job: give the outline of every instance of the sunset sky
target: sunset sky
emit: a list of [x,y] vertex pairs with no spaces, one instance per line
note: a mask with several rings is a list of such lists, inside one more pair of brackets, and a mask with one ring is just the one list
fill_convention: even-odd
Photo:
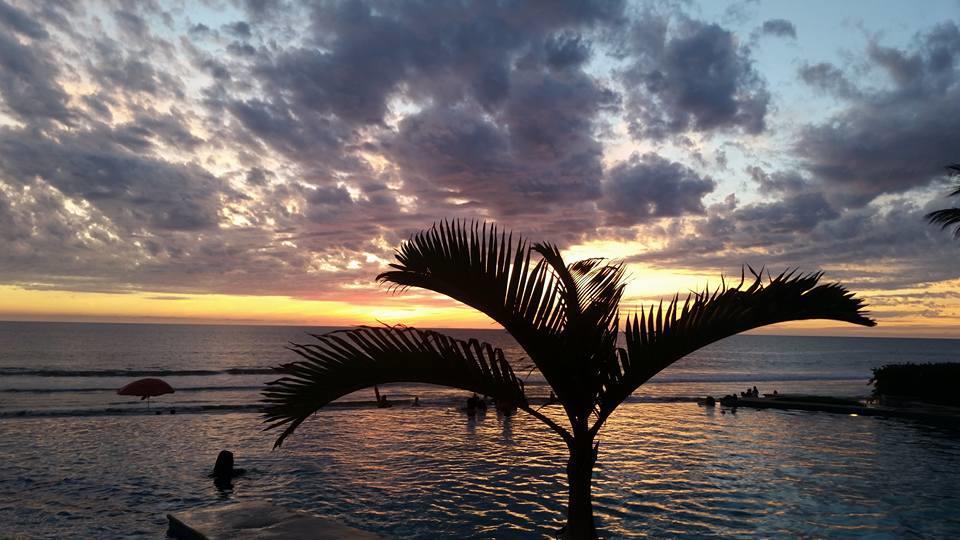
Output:
[[778,332],[960,337],[960,242],[924,221],[926,212],[953,204],[944,166],[960,160],[960,2],[794,1],[697,2],[479,1],[292,2],[256,0],[70,2],[0,0],[0,320],[127,321],[343,325],[381,321],[441,326],[489,327],[491,323],[450,301],[423,293],[391,294],[373,282],[403,238],[441,218],[481,218],[562,247],[568,260],[599,255],[629,262],[628,308],[739,275],[741,266],[822,270],[866,298],[880,327],[847,329],[823,324],[794,325]]

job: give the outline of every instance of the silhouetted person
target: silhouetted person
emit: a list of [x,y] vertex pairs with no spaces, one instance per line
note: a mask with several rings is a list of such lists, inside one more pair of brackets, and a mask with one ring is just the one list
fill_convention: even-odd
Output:
[[466,408],[467,413],[472,416],[479,412],[484,412],[486,409],[486,404],[479,397],[475,392],[471,397],[467,399]]
[[218,455],[213,471],[210,475],[214,478],[214,483],[219,487],[230,487],[232,478],[244,474],[245,470],[234,468],[234,456],[232,452],[223,449]]
[[759,392],[756,386],[753,386],[752,390],[752,394],[754,398],[759,398]]
[[477,402],[476,393],[472,396],[466,399],[466,410],[468,414],[473,414],[476,412]]
[[375,398],[376,402],[378,408],[387,408],[392,405],[387,401],[386,395],[381,395],[381,394],[377,385],[374,385]]
[[417,396],[415,396],[412,405],[412,407],[420,407],[419,397]]
[[509,417],[516,413],[518,407],[511,402],[503,401],[496,401],[496,407],[497,413],[502,415],[506,417]]

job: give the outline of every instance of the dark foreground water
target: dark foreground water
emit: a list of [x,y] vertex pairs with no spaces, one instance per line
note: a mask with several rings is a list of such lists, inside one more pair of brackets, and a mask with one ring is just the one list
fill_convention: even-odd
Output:
[[[287,339],[302,339],[304,329],[270,328],[1,324],[0,340],[0,536],[108,538],[128,536],[163,537],[165,512],[248,499],[265,499],[339,519],[352,525],[405,538],[543,538],[558,529],[563,516],[565,450],[555,436],[530,417],[470,419],[457,410],[462,394],[426,387],[400,386],[384,390],[393,396],[420,395],[425,407],[330,409],[309,420],[281,450],[272,450],[272,433],[262,433],[258,415],[240,411],[254,401],[260,383],[272,377],[261,368],[291,358],[280,348]],[[904,420],[740,409],[735,415],[702,409],[686,397],[724,393],[756,384],[763,391],[815,391],[838,395],[866,395],[870,367],[890,361],[951,361],[957,341],[744,337],[724,341],[665,371],[618,411],[603,431],[594,493],[597,518],[607,537],[793,537],[950,538],[960,534],[960,432]],[[112,393],[134,377],[160,375],[179,390],[158,400],[164,412],[176,408],[178,415],[144,415],[143,404]],[[222,448],[232,449],[248,472],[228,490],[220,490],[205,476]],[[510,345],[499,333],[480,332],[480,337]],[[533,393],[544,392],[534,375],[529,381]]]

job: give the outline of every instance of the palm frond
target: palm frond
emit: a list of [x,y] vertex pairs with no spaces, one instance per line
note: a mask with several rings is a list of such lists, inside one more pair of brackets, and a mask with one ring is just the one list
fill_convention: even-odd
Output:
[[[576,301],[581,311],[597,309],[598,305],[618,305],[623,288],[624,270],[621,262],[611,262],[603,258],[590,258],[574,262],[562,269],[569,276],[565,283],[569,282],[568,289],[576,291]],[[558,253],[554,258],[553,264],[555,268],[563,263]]]
[[456,220],[436,223],[429,229],[416,233],[398,248],[392,269],[379,275],[376,280],[388,283],[397,288],[416,287],[440,293],[479,310],[504,327],[525,351],[551,385],[563,385],[557,369],[552,368],[551,362],[561,354],[559,339],[567,323],[564,285],[545,259],[532,260],[533,247],[524,239],[502,230],[491,224]]
[[610,263],[601,258],[586,259],[566,265],[557,245],[546,243],[537,243],[531,248],[543,257],[557,275],[562,287],[566,312],[566,324],[559,339],[562,344],[563,354],[558,357],[559,365],[548,365],[556,372],[548,379],[574,425],[581,422],[593,411],[597,393],[601,387],[592,383],[598,380],[598,376],[616,353],[619,302],[624,288],[622,263]]
[[817,319],[837,320],[867,326],[877,324],[864,313],[864,302],[837,283],[820,284],[822,273],[799,274],[795,272],[785,272],[764,282],[763,275],[752,270],[753,282],[745,287],[743,276],[738,286],[691,294],[681,304],[678,295],[664,307],[662,302],[656,309],[642,310],[627,318],[625,328],[626,349],[620,349],[607,366],[598,403],[602,418],[598,424],[638,387],[663,369],[692,352],[723,338],[752,329],[781,322]]
[[565,336],[568,349],[572,351],[578,364],[574,372],[580,391],[575,402],[578,417],[582,419],[593,411],[599,393],[602,389],[603,374],[615,354],[619,332],[619,306],[625,285],[623,281],[624,272],[622,263],[610,263],[602,259],[589,259],[571,264],[569,269],[575,280],[579,303],[583,308],[577,320],[570,324]]
[[[955,238],[960,238],[960,208],[947,208],[928,213],[925,217],[930,224],[941,226],[941,231],[954,226],[953,234]],[[946,167],[949,176],[956,178],[960,178],[960,162]],[[950,197],[960,195],[960,182],[949,195]]]
[[475,339],[464,341],[437,332],[397,326],[363,327],[313,336],[318,340],[310,344],[293,344],[289,348],[304,359],[274,368],[284,376],[270,383],[263,392],[264,414],[268,429],[285,427],[274,446],[278,446],[306,419],[320,408],[338,398],[355,391],[375,385],[399,382],[435,384],[471,391],[522,407],[527,405],[522,381],[514,374],[501,349]]
[[[948,175],[955,178],[960,178],[960,163],[956,163],[947,166]],[[955,188],[949,195],[954,196],[960,195],[960,183]]]
[[[960,208],[949,208],[935,211],[928,213],[925,217],[931,224],[938,225],[943,229],[954,227],[954,236],[960,239]],[[960,193],[959,187],[957,193]]]
[[581,305],[576,280],[571,270],[565,263],[558,247],[554,244],[544,242],[540,242],[533,245],[531,249],[540,254],[553,270],[562,286],[561,292],[564,296],[564,304],[567,311],[567,322],[578,316],[581,310]]
[[455,220],[437,223],[429,229],[416,233],[399,247],[396,253],[397,262],[389,266],[394,269],[377,275],[377,281],[389,283],[398,288],[417,287],[440,293],[477,309],[502,325],[518,338],[533,335],[557,335],[564,325],[563,295],[558,293],[562,287],[556,275],[543,260],[531,262],[531,247],[523,238],[500,230],[493,224]]

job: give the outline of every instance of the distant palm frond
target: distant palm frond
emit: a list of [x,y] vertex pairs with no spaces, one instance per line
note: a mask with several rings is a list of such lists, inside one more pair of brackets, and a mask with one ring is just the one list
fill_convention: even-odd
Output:
[[576,280],[579,293],[579,299],[582,306],[591,306],[595,304],[609,308],[609,306],[618,306],[624,289],[624,268],[622,263],[618,262],[611,263],[603,259],[594,258],[575,262],[569,266],[569,270]]
[[750,269],[754,281],[745,288],[743,276],[739,286],[692,294],[681,304],[677,296],[664,308],[663,304],[627,318],[625,332],[626,349],[618,349],[617,358],[608,365],[598,406],[604,418],[638,387],[669,365],[698,349],[723,338],[752,329],[780,322],[819,319],[842,321],[867,326],[876,324],[863,310],[865,303],[837,283],[819,284],[822,273],[800,274],[785,272],[764,282],[761,274]]
[[403,382],[435,384],[461,389],[491,396],[498,400],[524,407],[527,403],[522,382],[513,372],[501,349],[475,339],[464,341],[437,332],[405,327],[362,327],[314,336],[318,342],[304,345],[294,344],[288,347],[305,359],[275,368],[284,377],[269,383],[263,393],[264,415],[269,429],[286,426],[274,445],[279,446],[306,418],[331,401],[355,391],[380,384]]
[[[956,178],[960,178],[960,163],[955,164],[951,164],[946,167],[949,176]],[[960,195],[960,183],[955,188],[949,195],[952,196]]]
[[564,303],[567,310],[566,324],[557,342],[562,344],[563,354],[555,357],[573,363],[556,365],[552,363],[545,366],[555,372],[548,379],[571,419],[582,419],[590,413],[595,401],[596,385],[591,384],[615,354],[618,332],[618,310],[624,287],[622,264],[609,262],[601,258],[593,258],[566,264],[557,246],[549,243],[537,243],[531,248],[544,258],[558,276],[563,287]]
[[943,229],[954,227],[953,235],[960,239],[960,208],[949,208],[935,211],[928,213],[925,217],[931,224],[938,225]]
[[573,387],[578,390],[570,401],[571,405],[567,410],[576,418],[585,419],[594,409],[599,394],[603,388],[602,383],[606,369],[615,358],[619,331],[619,306],[625,286],[623,265],[619,262],[609,262],[603,259],[589,259],[572,263],[569,267],[577,286],[579,300],[583,308],[578,318],[569,327],[565,334],[566,346],[578,360],[578,364],[571,370]]
[[[954,227],[953,237],[960,238],[960,208],[947,208],[928,213],[925,217],[929,223],[941,226],[942,230],[952,227]],[[946,167],[949,175],[956,178],[960,178],[960,164],[953,164]],[[960,195],[960,184],[959,182],[948,196],[955,196]]]

